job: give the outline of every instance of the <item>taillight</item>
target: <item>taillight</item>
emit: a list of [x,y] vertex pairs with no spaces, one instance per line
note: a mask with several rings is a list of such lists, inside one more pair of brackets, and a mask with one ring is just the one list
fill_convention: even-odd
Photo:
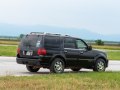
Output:
[[38,50],[37,54],[40,55],[46,55],[47,52],[46,49],[42,48],[43,49],[38,49]]
[[17,49],[17,54],[20,54],[20,48]]

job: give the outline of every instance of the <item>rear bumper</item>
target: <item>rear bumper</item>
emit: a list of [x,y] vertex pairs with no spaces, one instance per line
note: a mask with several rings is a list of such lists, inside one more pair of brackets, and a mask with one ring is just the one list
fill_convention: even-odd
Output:
[[44,62],[40,59],[35,59],[23,58],[16,58],[16,62],[19,64],[25,64],[35,66],[45,67],[49,67],[49,63]]

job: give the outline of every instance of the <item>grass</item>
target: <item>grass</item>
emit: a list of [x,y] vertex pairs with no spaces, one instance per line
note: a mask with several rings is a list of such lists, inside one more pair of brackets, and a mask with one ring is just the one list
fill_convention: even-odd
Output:
[[0,56],[16,56],[16,54],[17,46],[0,46]]
[[[0,56],[16,56],[16,54],[17,46],[0,46]],[[107,51],[108,59],[111,60],[120,60],[120,51]]]
[[108,58],[111,60],[120,60],[120,51],[108,51],[107,54],[108,54]]
[[109,72],[100,73],[90,72],[83,72],[79,73],[72,73],[56,74],[52,74],[44,75],[46,74],[34,76],[27,77],[29,76],[13,77],[15,76],[0,77],[0,90],[114,90],[120,90],[120,72],[113,72],[115,73]]
[[9,40],[0,40],[0,44],[7,45],[18,45],[19,41]]
[[113,50],[120,50],[120,46],[113,46],[105,45],[103,46],[93,45],[91,46],[96,49],[100,49]]

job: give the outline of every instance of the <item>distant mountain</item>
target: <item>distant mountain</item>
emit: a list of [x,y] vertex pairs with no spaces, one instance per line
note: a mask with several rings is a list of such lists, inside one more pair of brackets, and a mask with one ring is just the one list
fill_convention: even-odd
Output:
[[69,35],[82,38],[84,39],[93,40],[100,39],[108,41],[120,41],[120,35],[103,35],[89,31],[90,30],[83,29],[67,28],[56,27],[48,26],[39,25],[31,26],[20,26],[14,25],[4,24],[0,24],[0,35],[5,36],[19,36],[21,34],[27,34],[31,32],[40,32],[55,33],[65,35]]

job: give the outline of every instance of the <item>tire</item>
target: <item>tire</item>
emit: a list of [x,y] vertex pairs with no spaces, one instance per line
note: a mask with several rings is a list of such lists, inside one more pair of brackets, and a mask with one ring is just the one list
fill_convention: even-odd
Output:
[[80,70],[82,68],[71,68],[71,70],[76,72]]
[[99,58],[96,62],[94,66],[93,71],[100,72],[104,72],[106,68],[106,64],[104,60],[104,59]]
[[62,59],[58,58],[56,58],[51,64],[50,68],[50,72],[55,73],[63,73],[64,71],[64,66],[65,68],[64,63],[64,61]]
[[39,71],[40,68],[33,66],[26,65],[27,70],[31,72],[35,72]]

